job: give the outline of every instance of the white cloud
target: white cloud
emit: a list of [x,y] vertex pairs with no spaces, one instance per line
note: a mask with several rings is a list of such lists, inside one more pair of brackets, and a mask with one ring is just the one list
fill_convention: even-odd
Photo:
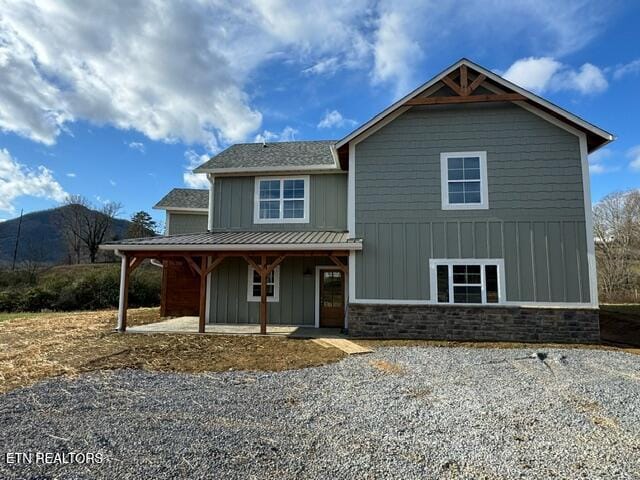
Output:
[[331,57],[324,59],[305,69],[301,71],[306,74],[321,75],[325,75],[329,76],[335,74],[340,67],[339,59],[336,57]]
[[551,58],[546,57],[538,58],[530,57],[517,60],[501,75],[506,79],[526,89],[538,92],[544,91],[549,84],[551,79],[562,67],[561,63]]
[[[347,68],[362,67],[368,51],[362,18],[367,15],[367,0],[356,0],[348,3],[332,0],[315,3],[256,0],[176,3],[169,1],[100,2],[79,6],[71,3],[30,0],[19,3],[0,0],[0,77],[0,128],[51,145],[71,121],[82,119],[98,124],[111,124],[122,129],[134,129],[154,140],[194,142],[205,145],[244,140],[261,126],[262,114],[251,106],[246,84],[255,69],[279,52],[285,52],[287,58],[302,64],[317,64],[331,55],[335,59],[318,67],[317,71],[340,65]],[[100,18],[100,28],[96,29],[92,19]]]
[[209,188],[209,182],[205,174],[196,174],[192,172],[192,170],[209,160],[210,156],[209,154],[198,154],[192,150],[187,150],[184,155],[188,163],[184,172],[183,173],[183,180],[186,185],[191,188]]
[[611,164],[611,159],[613,156],[613,151],[608,148],[602,148],[589,155],[589,170],[591,174],[599,174],[611,172],[619,170],[619,166]]
[[640,73],[640,59],[636,59],[626,64],[619,65],[615,67],[613,75],[614,79],[618,80],[628,75]]
[[633,170],[640,171],[640,145],[636,145],[638,146],[633,147],[627,151],[627,156],[630,160],[629,167]]
[[70,178],[75,178],[77,177],[76,173],[72,172],[68,172],[67,174],[66,172],[66,176]]
[[0,149],[0,211],[13,213],[15,209],[13,202],[16,198],[23,196],[29,196],[45,198],[60,202],[66,198],[67,194],[59,183],[55,180],[51,171],[43,166],[32,169],[20,163],[13,159],[9,151],[5,149]]
[[[136,130],[153,140],[180,141],[202,145],[210,151],[213,145],[246,140],[261,129],[262,115],[251,103],[260,67],[269,62],[284,61],[310,75],[331,75],[342,69],[360,69],[370,74],[371,82],[399,96],[425,78],[424,61],[433,53],[441,54],[443,44],[458,52],[489,38],[498,45],[517,39],[518,43],[557,58],[583,47],[596,36],[612,10],[593,0],[560,3],[553,0],[525,0],[518,2],[488,0],[460,8],[452,3],[417,0],[398,2],[391,0],[319,0],[315,2],[290,2],[283,0],[204,0],[188,3],[157,0],[86,3],[0,0],[0,130],[12,132],[49,145],[76,120]],[[568,77],[578,89],[602,87],[603,83],[594,66],[585,66]]]
[[109,184],[114,187],[118,184],[112,179],[109,179]]
[[145,153],[146,149],[144,144],[140,142],[130,142],[128,145],[129,148],[136,150],[142,153]]
[[412,38],[410,25],[413,14],[409,12],[388,11],[382,13],[378,23],[378,29],[375,36],[374,47],[374,60],[373,79],[375,83],[383,83],[390,82],[395,85],[395,97],[408,93],[412,82],[413,70],[412,65],[416,63],[421,59],[423,52],[418,42]]
[[336,110],[327,111],[324,116],[318,124],[318,128],[334,128],[353,127],[357,122],[351,119],[345,118],[343,116],[340,112]]
[[572,90],[583,94],[598,93],[607,89],[608,83],[601,69],[589,63],[585,63],[577,70],[571,68],[550,57],[529,57],[517,60],[504,72],[503,77],[524,88],[539,93],[549,91]]
[[287,125],[280,133],[265,130],[261,133],[257,134],[254,139],[254,142],[258,143],[263,142],[285,142],[294,141],[296,136],[299,132],[295,129]]

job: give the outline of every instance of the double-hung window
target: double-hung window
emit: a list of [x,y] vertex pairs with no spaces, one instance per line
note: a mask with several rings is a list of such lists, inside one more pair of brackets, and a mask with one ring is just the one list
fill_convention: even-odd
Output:
[[[261,278],[258,272],[257,272],[249,265],[248,272],[248,281],[247,300],[250,302],[261,302]],[[268,274],[266,284],[267,302],[279,302],[279,283],[280,267],[278,266]]]
[[490,260],[472,260],[468,259],[452,260],[444,260],[431,259],[430,263],[431,277],[431,295],[438,303],[461,304],[488,304],[503,303],[505,299],[504,274],[504,263],[502,259]]
[[303,177],[285,177],[279,178],[271,177],[255,178],[255,190],[254,223],[309,223],[309,176]]
[[487,171],[486,152],[450,152],[441,154],[441,171],[442,209],[450,210],[457,209],[488,209]]

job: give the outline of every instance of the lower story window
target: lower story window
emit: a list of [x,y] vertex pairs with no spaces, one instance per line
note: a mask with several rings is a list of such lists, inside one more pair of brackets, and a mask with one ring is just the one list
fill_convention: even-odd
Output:
[[[260,274],[251,267],[249,267],[248,274],[248,283],[247,300],[250,302],[261,302],[261,279]],[[279,302],[279,279],[280,267],[277,267],[268,274],[266,284],[267,302]]]
[[430,260],[431,273],[432,296],[439,303],[472,304],[487,304],[504,302],[504,283],[502,275],[504,271],[503,260]]

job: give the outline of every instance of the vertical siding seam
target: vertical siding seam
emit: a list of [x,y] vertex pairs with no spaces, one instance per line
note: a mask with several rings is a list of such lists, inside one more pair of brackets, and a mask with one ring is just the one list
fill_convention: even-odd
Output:
[[521,266],[520,262],[521,256],[520,252],[519,231],[519,222],[515,221],[515,229],[516,251],[516,257],[517,273],[518,299],[521,300],[523,299],[522,295],[521,284]]
[[486,251],[485,249],[486,254],[486,258],[491,258],[490,237],[490,223],[491,222],[487,221],[485,222],[486,226]]
[[560,235],[561,255],[562,259],[563,281],[563,299],[566,303],[567,299],[567,276],[565,248],[564,229],[564,220],[559,222],[560,231]]
[[433,239],[434,241],[433,234],[433,222],[429,222],[430,230],[429,229],[430,243],[430,258],[434,258],[434,246]]
[[476,227],[476,223],[477,222],[473,221],[471,222],[472,226],[472,240],[473,238],[472,245],[472,258],[477,258],[476,245]]
[[535,256],[534,237],[534,230],[535,226],[534,222],[531,221],[529,230],[530,242],[530,256],[532,268],[533,299],[534,301],[538,301],[537,281],[536,274]]
[[418,258],[417,267],[417,286],[418,298],[421,298],[422,294],[422,267],[424,260],[422,253],[422,247],[420,239],[421,225],[422,225],[419,221],[416,224],[416,246]]
[[579,240],[578,222],[573,222],[574,226],[574,230],[576,239],[576,251],[577,273],[578,281],[579,297],[581,303],[583,300],[582,279],[581,276],[581,257],[580,253],[581,249],[580,247]]
[[462,259],[462,253],[461,234],[461,222],[459,219],[457,222],[457,237],[458,249],[458,253],[457,257]]
[[545,230],[544,229],[545,239],[545,250],[547,277],[548,301],[553,301],[552,297],[551,278],[550,268],[549,251],[548,227],[548,222],[544,222]]
[[376,222],[376,249],[377,247],[376,257],[378,260],[376,263],[376,270],[375,293],[375,298],[380,298],[379,293],[380,295],[380,285],[379,270],[379,266],[382,262],[382,258],[380,258],[381,251],[380,244],[380,224]]

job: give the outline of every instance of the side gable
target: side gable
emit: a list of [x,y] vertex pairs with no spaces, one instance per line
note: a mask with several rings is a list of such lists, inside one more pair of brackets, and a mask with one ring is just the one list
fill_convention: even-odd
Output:
[[512,102],[531,111],[536,110],[542,113],[543,118],[553,117],[573,128],[586,134],[588,151],[592,152],[613,140],[613,135],[593,125],[550,102],[508,81],[496,74],[466,59],[462,59],[395,103],[335,144],[342,169],[348,169],[348,146],[351,141],[365,137],[414,106],[441,105],[486,102]]

